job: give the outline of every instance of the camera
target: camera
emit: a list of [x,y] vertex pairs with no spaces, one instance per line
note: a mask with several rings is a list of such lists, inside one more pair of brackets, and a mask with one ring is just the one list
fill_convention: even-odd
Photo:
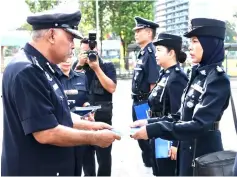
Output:
[[88,40],[89,44],[88,42],[90,50],[85,53],[88,55],[88,59],[91,61],[96,61],[97,59],[97,55],[99,54],[95,51],[94,50],[95,46],[96,47],[96,32],[90,32],[89,35]]

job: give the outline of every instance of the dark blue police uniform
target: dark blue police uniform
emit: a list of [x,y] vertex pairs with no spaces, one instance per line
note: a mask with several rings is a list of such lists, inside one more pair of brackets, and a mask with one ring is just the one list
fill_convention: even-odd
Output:
[[6,68],[3,77],[3,93],[4,115],[4,130],[3,139],[2,162],[2,175],[43,175],[41,176],[50,175],[74,175],[74,153],[73,148],[60,147],[49,145],[44,145],[37,142],[31,133],[48,129],[53,128],[60,124],[65,126],[72,127],[73,125],[70,115],[70,111],[68,107],[67,99],[63,91],[63,89],[57,77],[58,72],[55,65],[50,64],[38,51],[29,44],[26,44],[24,51],[19,52]]
[[[66,92],[67,97],[69,101],[69,105],[70,109],[71,109],[76,106],[81,107],[85,102],[89,102],[88,93],[88,82],[85,74],[84,73],[74,72],[72,69],[69,74],[69,76],[64,75],[62,71],[59,79],[63,87]],[[70,93],[71,90],[77,90],[77,93]],[[71,101],[73,102],[70,102]]]
[[[150,90],[150,86],[151,84],[155,84],[158,78],[159,74],[159,69],[156,62],[155,57],[155,49],[151,41],[147,46],[139,52],[138,57],[137,63],[134,69],[133,77],[132,82],[132,89],[133,107],[138,104],[139,104],[145,101],[147,102],[148,97]],[[149,143],[149,141],[143,140],[138,140],[138,143],[142,151],[142,158],[144,163],[146,167],[151,167],[151,163],[152,155]],[[155,29],[160,26],[159,25],[155,23],[145,19],[139,17],[135,17],[136,25],[137,26],[133,30],[147,28]],[[135,108],[132,108],[132,113],[133,121],[136,121],[137,119],[134,109]]]
[[[82,107],[84,103],[89,102],[88,94],[88,90],[87,79],[84,73],[77,73],[72,70],[70,70],[69,76],[64,75],[64,74],[62,71],[59,79],[67,96],[68,101],[70,109],[74,108],[75,106],[78,107]],[[82,170],[82,165],[84,153],[85,146],[77,146],[79,147],[75,147],[75,159],[76,157],[75,164],[75,176],[81,176]],[[78,92],[73,93],[73,90],[75,90]]]
[[[69,127],[73,127],[73,123],[71,118],[66,96],[58,79],[59,73],[59,68],[55,65],[51,64],[39,51],[27,43],[24,48],[13,58],[4,71],[2,89],[3,94],[4,118],[3,128],[4,126],[1,162],[1,175],[6,176],[45,176],[64,175],[73,176],[75,167],[74,155],[74,151],[72,147],[61,147],[45,144],[41,144],[37,142],[32,134],[36,132],[53,128],[60,124]],[[53,27],[60,27],[66,30],[75,30],[73,26],[79,23],[81,15],[79,11],[73,13],[63,14],[63,13],[34,16],[28,17],[27,22],[33,25],[33,29],[45,29]]]
[[[151,112],[150,113],[150,117],[158,117],[167,116],[170,114],[175,114],[179,110],[181,103],[181,97],[184,90],[187,85],[188,79],[186,75],[178,63],[166,69],[166,70],[162,69],[158,80],[156,85],[152,91],[148,98],[148,103],[150,107]],[[174,176],[176,168],[176,161],[169,158],[163,158],[155,159],[155,140],[151,140],[151,143],[154,154],[154,162],[152,167],[153,169],[153,174],[156,176]],[[181,58],[179,56],[180,52],[181,54],[182,38],[181,37],[169,34],[164,33],[160,33],[157,40],[154,43],[155,46],[160,45],[167,47],[175,51],[177,58],[177,62],[183,63],[187,57]],[[172,146],[177,147],[177,141],[173,141]]]
[[[104,89],[94,71],[88,66],[83,68],[85,69],[84,70],[88,81],[89,95],[89,100],[91,105],[100,105],[103,107],[95,112],[95,121],[105,122],[106,123],[112,125],[112,111],[113,107],[112,98],[113,97],[111,93]],[[83,163],[83,168],[85,176],[96,176],[95,153],[96,153],[98,164],[98,169],[97,176],[111,176],[112,159],[111,155],[112,145],[106,148],[101,148],[97,146],[88,146],[86,149],[85,147]],[[117,83],[117,80],[116,71],[113,63],[104,61],[100,58],[99,59],[99,64],[102,70],[105,74],[108,77],[115,83]]]
[[[221,21],[212,19],[192,19],[193,30],[185,35],[187,37],[197,36],[202,46],[204,51],[202,60],[199,65],[194,66],[191,73],[191,77],[182,97],[182,102],[181,107],[178,113],[163,117],[159,119],[150,119],[147,128],[148,137],[150,138],[159,137],[170,140],[179,140],[178,153],[178,174],[184,176],[192,176],[193,167],[192,169],[193,156],[196,157],[209,153],[223,150],[221,134],[218,128],[219,123],[224,111],[228,107],[230,92],[230,82],[226,74],[223,70],[221,64],[224,59],[224,49],[225,23]],[[211,42],[207,45],[205,44],[205,40]],[[213,49],[209,50],[211,46]]]

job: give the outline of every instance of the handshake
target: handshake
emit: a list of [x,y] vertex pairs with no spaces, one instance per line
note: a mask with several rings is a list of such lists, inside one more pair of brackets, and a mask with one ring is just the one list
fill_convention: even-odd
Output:
[[105,123],[99,122],[94,122],[94,125],[96,125],[96,127],[92,129],[94,130],[98,130],[95,132],[97,138],[94,145],[96,145],[102,147],[107,147],[111,145],[115,140],[120,140],[122,136],[127,136],[136,139],[148,139],[145,125],[147,124],[147,121],[145,120],[140,120],[133,122],[129,127],[122,130],[119,130]]

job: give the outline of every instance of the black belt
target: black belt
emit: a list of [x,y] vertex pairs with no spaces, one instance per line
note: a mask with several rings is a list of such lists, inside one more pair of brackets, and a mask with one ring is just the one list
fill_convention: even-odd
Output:
[[164,116],[162,112],[149,111],[149,115],[151,118],[154,117],[163,117]]
[[211,127],[210,130],[210,131],[214,131],[219,130],[219,120],[218,122],[214,122]]
[[146,93],[142,94],[133,94],[131,95],[133,100],[136,101],[143,101],[148,99],[149,93]]

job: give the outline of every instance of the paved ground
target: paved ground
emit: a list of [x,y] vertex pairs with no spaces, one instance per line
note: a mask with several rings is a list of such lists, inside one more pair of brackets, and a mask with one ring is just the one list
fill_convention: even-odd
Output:
[[[144,167],[141,159],[140,150],[136,141],[127,136],[123,136],[121,141],[114,143],[112,153],[113,160],[112,175],[113,177],[132,176],[141,177],[152,176],[151,169]],[[122,130],[126,129],[131,122],[132,118],[131,117],[131,105],[132,103],[130,97],[131,80],[119,80],[117,90],[114,96],[114,112],[113,123],[114,127]],[[234,129],[234,124],[232,118],[231,108],[229,107],[227,111],[224,114],[223,118],[221,122],[221,128],[225,149],[230,149],[237,150],[237,136]],[[233,78],[231,82],[234,98],[237,98],[237,80]],[[2,115],[2,104],[0,101],[0,112]],[[2,130],[2,125],[2,121],[0,121],[0,130]],[[2,138],[2,131],[0,133],[0,138]],[[237,99],[235,99],[236,105],[237,103]],[[1,142],[0,144],[0,151],[1,149]]]

